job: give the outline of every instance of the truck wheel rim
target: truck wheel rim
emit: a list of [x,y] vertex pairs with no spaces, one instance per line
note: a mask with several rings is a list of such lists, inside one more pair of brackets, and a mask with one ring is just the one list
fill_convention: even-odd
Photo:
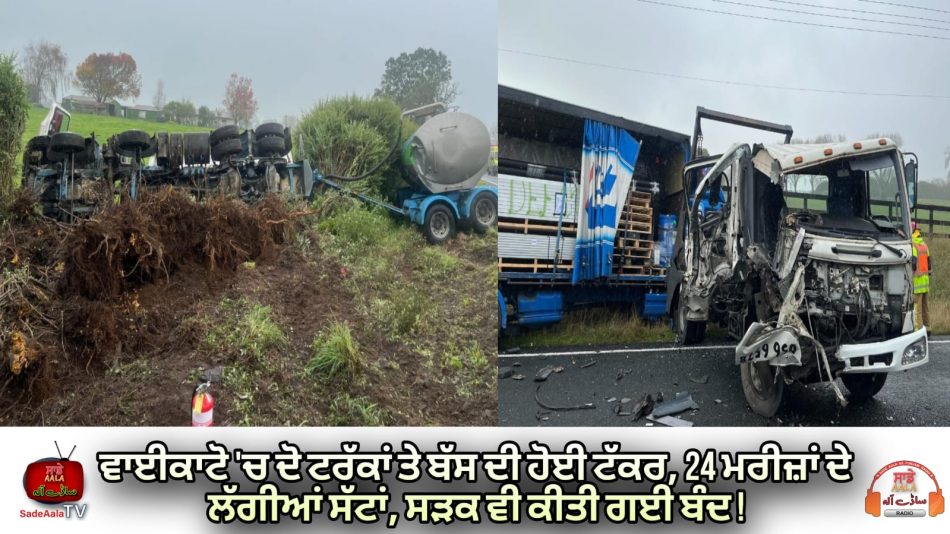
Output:
[[488,226],[494,222],[494,212],[491,201],[486,199],[480,199],[476,205],[475,213],[477,221],[483,225]]
[[431,224],[432,233],[436,237],[441,239],[447,237],[449,232],[449,225],[447,216],[442,212],[433,214]]
[[750,375],[753,388],[760,397],[764,398],[770,389],[770,382],[774,382],[775,376],[771,373],[762,371],[759,365],[752,363],[750,369]]

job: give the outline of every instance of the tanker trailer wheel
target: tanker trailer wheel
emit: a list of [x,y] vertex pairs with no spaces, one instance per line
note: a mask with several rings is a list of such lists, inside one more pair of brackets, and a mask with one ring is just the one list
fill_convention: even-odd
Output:
[[740,370],[742,389],[748,404],[755,414],[770,418],[777,412],[782,400],[784,389],[784,380],[779,367],[773,366],[767,362],[741,363]]
[[449,239],[454,236],[456,224],[455,218],[451,210],[443,204],[438,204],[429,208],[424,223],[424,231],[427,241],[431,244],[439,244]]
[[677,300],[677,306],[675,318],[675,324],[677,336],[683,345],[692,345],[702,343],[705,337],[706,325],[706,321],[691,321],[686,318],[687,310],[681,295]]
[[472,204],[470,216],[470,222],[473,229],[479,233],[484,233],[489,229],[495,226],[497,222],[497,200],[494,195],[488,192],[481,192],[475,198]]
[[849,393],[852,400],[858,402],[867,401],[877,394],[883,387],[887,378],[887,373],[863,373],[861,374],[842,374],[841,378]]

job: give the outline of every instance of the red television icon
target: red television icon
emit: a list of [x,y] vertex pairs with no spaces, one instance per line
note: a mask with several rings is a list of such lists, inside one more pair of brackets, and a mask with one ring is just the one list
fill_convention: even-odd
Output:
[[[77,461],[71,461],[69,457],[63,458],[60,452],[59,458],[44,458],[31,463],[27,466],[23,480],[24,489],[28,498],[44,504],[53,504],[78,501],[83,497],[84,475],[82,465]],[[58,443],[57,452],[59,453]]]

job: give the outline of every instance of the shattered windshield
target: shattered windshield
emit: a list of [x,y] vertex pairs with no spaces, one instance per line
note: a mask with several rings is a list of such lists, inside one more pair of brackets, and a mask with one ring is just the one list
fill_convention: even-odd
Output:
[[803,169],[797,172],[786,174],[784,178],[784,193],[788,223],[800,225],[811,231],[828,235],[869,236],[879,239],[903,239],[907,234],[908,218],[903,190],[899,179],[896,151],[886,153],[836,160]]

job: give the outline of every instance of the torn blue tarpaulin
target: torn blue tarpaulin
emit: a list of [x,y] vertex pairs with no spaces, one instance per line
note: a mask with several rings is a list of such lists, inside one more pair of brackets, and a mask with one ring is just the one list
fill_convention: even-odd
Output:
[[582,163],[583,175],[579,197],[584,200],[578,204],[577,231],[572,283],[609,276],[612,270],[614,241],[622,207],[626,199],[641,144],[625,130],[599,122],[586,120]]

